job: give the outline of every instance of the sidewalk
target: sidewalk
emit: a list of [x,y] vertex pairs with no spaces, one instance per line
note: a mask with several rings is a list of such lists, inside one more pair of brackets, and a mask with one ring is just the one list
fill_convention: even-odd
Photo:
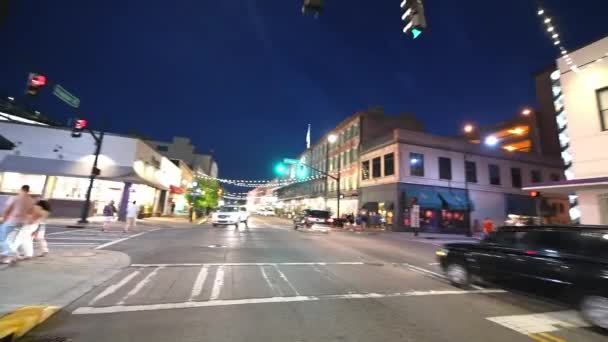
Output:
[[64,307],[104,282],[130,264],[130,259],[125,253],[103,250],[80,250],[52,253],[45,257],[24,261],[12,266],[0,266],[0,292],[2,296],[2,302],[0,306],[0,339],[13,334],[17,337],[22,335],[57,311]]
[[[200,226],[201,220],[195,223],[194,222],[190,223],[186,217],[178,216],[180,217],[153,217],[137,220],[137,226],[140,226],[152,228],[194,228]],[[102,215],[88,218],[89,223],[83,224],[77,223],[78,219],[74,218],[56,218],[52,217],[47,220],[47,225],[52,226],[59,226],[69,228],[99,228],[103,225],[104,219]],[[115,226],[124,225],[124,222],[115,221],[110,225],[113,227]]]

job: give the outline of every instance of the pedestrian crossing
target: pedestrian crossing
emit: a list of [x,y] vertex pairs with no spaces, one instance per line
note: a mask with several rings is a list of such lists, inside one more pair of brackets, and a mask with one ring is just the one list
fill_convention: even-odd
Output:
[[121,231],[109,231],[103,232],[98,228],[74,229],[56,231],[51,228],[47,228],[46,239],[50,249],[53,250],[91,249],[102,249],[110,246],[145,234],[153,230],[141,232],[133,232],[125,233]]
[[479,293],[499,293],[505,291],[489,289],[478,289],[470,291],[456,289],[446,283],[438,282],[427,277],[421,277],[419,272],[401,264],[387,264],[383,266],[358,262],[308,262],[306,263],[260,263],[190,264],[186,266],[182,264],[133,265],[112,279],[109,286],[90,295],[87,306],[77,308],[73,314],[91,314],[157,310],[214,306],[348,299],[474,294]]

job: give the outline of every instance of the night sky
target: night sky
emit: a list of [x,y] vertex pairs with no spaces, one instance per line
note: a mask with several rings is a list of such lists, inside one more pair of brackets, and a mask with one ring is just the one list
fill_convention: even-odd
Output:
[[[191,137],[201,153],[214,150],[222,178],[267,179],[272,177],[272,161],[297,155],[304,149],[307,123],[313,126],[313,141],[353,112],[374,105],[383,106],[388,113],[415,112],[432,133],[456,134],[465,120],[486,124],[508,118],[527,105],[535,105],[533,73],[549,65],[558,56],[536,15],[535,1],[428,0],[425,6],[429,29],[415,42],[402,35],[400,0],[327,0],[326,12],[318,19],[300,14],[302,0],[239,0],[119,1],[11,0],[7,20],[0,25],[0,95],[22,97],[28,71],[37,70],[82,98],[82,111],[92,124],[98,125],[105,114],[110,132],[138,134],[161,140],[170,140],[173,135]],[[552,17],[567,49],[573,49],[608,34],[608,0],[545,0],[547,13]],[[32,104],[44,113],[63,122],[75,114],[50,94],[49,88]]]

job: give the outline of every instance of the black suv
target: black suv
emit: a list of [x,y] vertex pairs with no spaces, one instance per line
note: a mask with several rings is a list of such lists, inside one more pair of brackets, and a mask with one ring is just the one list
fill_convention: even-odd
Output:
[[467,287],[474,278],[486,281],[498,281],[502,280],[515,281],[520,284],[529,284],[534,286],[535,290],[560,291],[560,298],[574,301],[588,321],[597,326],[608,329],[608,226],[523,226],[519,227],[503,227],[492,233],[479,243],[460,243],[446,244],[443,249],[437,252],[441,266],[450,281],[456,286]]
[[304,226],[309,228],[315,225],[320,225],[329,227],[333,224],[333,220],[329,211],[321,210],[317,210],[305,209],[301,214],[294,217],[294,229]]

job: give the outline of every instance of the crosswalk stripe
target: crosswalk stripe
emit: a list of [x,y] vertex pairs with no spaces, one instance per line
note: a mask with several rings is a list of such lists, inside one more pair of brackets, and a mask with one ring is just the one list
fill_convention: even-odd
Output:
[[207,277],[208,273],[209,266],[205,265],[201,269],[196,279],[191,292],[190,300],[192,300],[196,297],[200,295],[203,289],[204,283]]
[[277,265],[274,265],[274,267],[278,273],[281,278],[285,281],[295,294],[297,296],[299,296],[300,295],[296,288],[293,285],[288,279],[285,275],[279,268]]
[[210,298],[210,300],[217,300],[219,297],[221,293],[222,288],[224,284],[224,266],[218,266],[216,273],[215,279],[211,293]]
[[127,299],[137,294],[140,290],[144,288],[144,287],[158,272],[158,271],[162,269],[162,267],[158,267],[151,272],[145,277],[130,291],[126,294],[118,304],[119,305],[123,305]]
[[259,266],[263,277],[265,280],[267,284],[273,293],[274,294],[278,294],[276,295],[282,296],[284,295],[281,289],[280,288],[275,286],[270,280],[265,270],[265,266]]
[[89,305],[92,305],[101,299],[115,292],[126,284],[140,273],[140,271],[138,270],[131,273],[122,279],[117,283],[109,286],[89,302]]

